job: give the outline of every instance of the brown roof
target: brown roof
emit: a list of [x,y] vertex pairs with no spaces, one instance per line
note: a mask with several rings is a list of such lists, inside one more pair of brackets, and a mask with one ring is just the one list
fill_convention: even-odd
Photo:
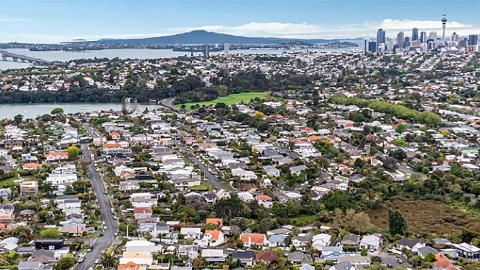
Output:
[[258,261],[262,261],[269,262],[269,263],[277,260],[278,256],[275,252],[266,250],[267,251],[261,251],[256,254],[256,260]]

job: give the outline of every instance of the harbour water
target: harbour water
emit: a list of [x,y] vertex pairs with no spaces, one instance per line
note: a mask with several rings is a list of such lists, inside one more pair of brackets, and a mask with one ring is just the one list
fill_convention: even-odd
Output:
[[[124,59],[150,59],[167,58],[183,56],[189,56],[190,52],[184,52],[174,51],[170,49],[113,49],[97,50],[77,52],[55,51],[30,51],[27,49],[7,49],[7,51],[17,54],[34,57],[50,61],[68,61],[78,59],[83,59],[106,58],[111,59],[115,58]],[[287,51],[279,49],[253,49],[251,50],[236,50],[230,51],[230,54],[276,54],[301,52],[306,50],[289,50]],[[28,67],[32,64],[27,63],[0,61],[0,70],[24,68]],[[347,49],[338,49],[322,50],[325,51],[354,51],[358,50],[358,46],[357,48]],[[210,52],[211,55],[225,54],[221,51],[219,52]],[[198,51],[195,55],[201,55]]]

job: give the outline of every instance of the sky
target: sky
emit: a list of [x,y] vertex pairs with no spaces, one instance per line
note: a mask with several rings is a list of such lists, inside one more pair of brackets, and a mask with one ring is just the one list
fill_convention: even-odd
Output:
[[170,35],[199,29],[234,35],[257,37],[312,38],[340,39],[345,38],[374,38],[379,27],[385,29],[388,37],[395,37],[399,31],[404,31],[407,37],[411,35],[411,28],[416,27],[421,31],[437,31],[441,33],[441,18],[445,12],[448,20],[446,35],[451,36],[455,32],[460,35],[480,34],[480,0],[287,0],[55,0],[0,0],[0,43],[13,42],[56,43],[78,39],[97,40],[101,38],[137,38]]

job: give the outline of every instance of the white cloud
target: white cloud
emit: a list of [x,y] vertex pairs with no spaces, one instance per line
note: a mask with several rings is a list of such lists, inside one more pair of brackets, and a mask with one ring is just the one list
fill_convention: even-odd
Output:
[[[357,24],[333,26],[317,25],[304,22],[298,23],[266,22],[267,23],[253,22],[236,26],[214,25],[209,25],[194,27],[169,28],[157,33],[132,33],[109,35],[89,35],[85,36],[73,35],[54,35],[32,34],[18,34],[4,35],[2,40],[9,40],[21,42],[41,42],[46,43],[66,41],[80,38],[90,40],[97,40],[101,38],[140,38],[170,35],[196,30],[203,30],[240,36],[259,37],[302,38],[319,38],[332,39],[339,38],[374,37],[378,28],[382,28],[387,31],[387,36],[394,37],[399,31],[403,31],[409,35],[412,28],[419,28],[420,31],[441,31],[441,20],[435,21],[408,20],[385,19],[379,22],[369,22],[362,24]],[[447,24],[447,35],[451,35],[454,31],[461,35],[465,36],[469,34],[480,33],[480,27],[455,21],[449,21]]]

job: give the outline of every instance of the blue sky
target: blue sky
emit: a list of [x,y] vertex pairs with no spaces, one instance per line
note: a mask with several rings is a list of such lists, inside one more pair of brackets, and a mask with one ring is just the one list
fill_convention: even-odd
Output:
[[406,31],[407,37],[412,27],[417,27],[422,31],[439,31],[441,26],[440,21],[445,8],[448,20],[447,35],[451,35],[454,31],[461,35],[480,34],[480,17],[477,12],[480,8],[480,0],[333,0],[140,0],[1,0],[2,6],[0,10],[0,42],[57,42],[80,38],[90,39],[144,37],[175,34],[197,29],[247,36],[263,36],[313,38],[373,37],[379,27],[385,28],[388,36],[394,37],[398,31]]

